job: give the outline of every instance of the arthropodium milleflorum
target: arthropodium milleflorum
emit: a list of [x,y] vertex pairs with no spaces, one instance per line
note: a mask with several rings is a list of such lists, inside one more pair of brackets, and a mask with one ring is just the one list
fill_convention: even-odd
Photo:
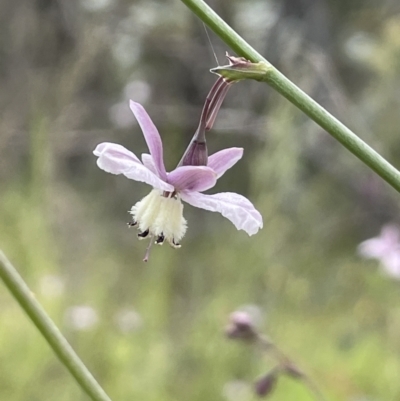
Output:
[[143,260],[147,262],[151,243],[162,244],[166,241],[174,247],[179,247],[187,228],[187,223],[183,216],[182,200],[196,207],[220,213],[231,221],[237,228],[245,231],[250,235],[255,234],[263,226],[262,217],[249,200],[239,194],[228,192],[210,195],[200,193],[213,187],[218,179],[243,156],[243,148],[230,148],[222,150],[208,157],[205,136],[205,132],[211,128],[230,84],[220,77],[206,100],[199,126],[192,141],[183,156],[177,168],[167,174],[164,163],[162,141],[157,129],[144,108],[138,103],[130,101],[130,107],[140,126],[151,154],[142,154],[142,162],[134,154],[120,145],[108,142],[99,144],[93,152],[98,157],[97,164],[101,169],[113,174],[122,174],[131,179],[149,184],[153,187],[152,191],[145,197],[134,205],[131,210],[133,220],[129,225],[138,227],[140,240],[150,236],[150,242]]

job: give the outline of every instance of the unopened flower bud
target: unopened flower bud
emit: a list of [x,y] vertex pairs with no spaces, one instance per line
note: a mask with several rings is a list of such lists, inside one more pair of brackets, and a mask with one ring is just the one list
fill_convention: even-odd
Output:
[[230,316],[229,324],[226,329],[226,334],[229,338],[236,339],[240,339],[250,341],[256,339],[258,335],[255,326],[252,316],[248,313],[243,311],[234,311]]
[[254,387],[255,393],[260,397],[265,397],[271,394],[275,387],[279,376],[279,372],[277,369],[273,369],[255,382]]
[[192,141],[187,149],[181,162],[182,167],[188,165],[194,166],[206,166],[208,159],[208,154],[206,142],[201,142],[196,140],[192,140]]
[[195,166],[207,166],[208,158],[206,139],[206,132],[210,130],[213,126],[219,110],[231,84],[225,80],[226,79],[219,77],[212,87],[206,98],[202,111],[198,128],[195,133],[178,166],[184,166],[188,165]]

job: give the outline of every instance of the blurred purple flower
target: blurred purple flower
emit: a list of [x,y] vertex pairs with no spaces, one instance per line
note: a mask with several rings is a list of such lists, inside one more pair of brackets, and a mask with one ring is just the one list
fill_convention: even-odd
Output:
[[137,225],[140,231],[139,238],[144,238],[149,235],[156,239],[156,243],[161,244],[166,240],[174,247],[179,246],[179,242],[186,232],[186,221],[183,217],[183,207],[181,199],[194,206],[212,211],[219,212],[233,223],[237,229],[241,229],[253,236],[262,226],[262,217],[249,200],[236,193],[220,193],[212,195],[207,195],[200,193],[213,187],[218,179],[242,157],[243,148],[231,148],[222,150],[209,157],[207,166],[179,166],[168,174],[164,166],[162,141],[156,127],[143,107],[138,103],[130,101],[130,107],[142,129],[150,154],[142,154],[142,162],[131,152],[122,146],[114,143],[100,143],[93,152],[98,157],[97,164],[101,169],[113,174],[122,174],[131,179],[149,184],[154,188],[147,196],[133,206],[130,212],[133,216],[133,225]]
[[276,386],[280,371],[278,370],[280,369],[272,369],[272,370],[257,380],[254,385],[255,393],[260,397],[265,397],[271,394],[275,388]]
[[251,314],[246,311],[239,310],[232,313],[229,317],[229,321],[228,325],[225,330],[225,334],[232,339],[237,339],[249,341],[255,340],[257,337],[257,330],[255,322]]
[[380,235],[365,241],[360,244],[357,249],[360,256],[367,259],[375,259],[380,261],[383,271],[390,276],[394,278],[400,279],[400,228],[392,224],[388,224],[383,226]]

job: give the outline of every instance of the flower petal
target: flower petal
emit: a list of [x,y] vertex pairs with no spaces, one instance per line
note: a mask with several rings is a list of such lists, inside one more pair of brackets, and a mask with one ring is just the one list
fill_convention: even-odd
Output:
[[97,163],[98,167],[107,172],[114,174],[124,174],[127,178],[146,183],[158,189],[170,192],[174,190],[173,186],[165,182],[156,175],[148,168],[144,166],[134,154],[122,146],[114,143],[100,143],[93,152],[98,158]]
[[400,232],[399,228],[395,225],[391,224],[387,224],[382,227],[380,235],[376,237],[367,240],[360,243],[357,249],[360,256],[367,258],[372,258],[376,259],[381,260],[388,254],[395,252],[400,252]]
[[224,173],[240,160],[243,154],[243,148],[229,148],[220,151],[209,156],[207,166],[213,169],[217,174],[217,178],[221,177]]
[[217,177],[215,172],[211,168],[204,166],[182,166],[178,167],[170,173],[168,175],[167,181],[174,186],[176,190],[180,191],[185,190],[189,192],[194,191],[203,191],[213,187],[216,183]]
[[251,202],[247,198],[235,193],[220,193],[212,195],[207,195],[196,192],[189,193],[187,192],[182,192],[181,195],[182,199],[193,206],[205,209],[211,211],[219,212],[233,223],[238,230],[241,229],[245,231],[250,235],[256,234],[259,229],[263,227],[262,215],[256,210]]
[[143,153],[141,156],[142,161],[143,165],[149,169],[151,171],[158,176],[158,173],[154,163],[154,161],[151,155],[149,154]]
[[381,260],[382,268],[384,272],[393,278],[398,279],[400,279],[400,253],[399,251],[395,251],[387,254],[382,257]]
[[99,157],[106,154],[114,158],[118,158],[118,163],[126,162],[127,163],[136,162],[140,162],[136,155],[121,145],[113,143],[106,142],[98,144],[93,152],[94,154]]
[[387,246],[384,244],[380,238],[371,238],[373,239],[366,240],[359,244],[357,250],[360,256],[367,259],[379,259],[385,255],[387,250]]
[[161,138],[156,127],[155,126],[150,117],[143,107],[140,104],[130,100],[130,107],[138,122],[142,130],[143,134],[151,155],[152,155],[158,174],[161,179],[166,180],[166,176],[167,177],[163,159],[163,148]]

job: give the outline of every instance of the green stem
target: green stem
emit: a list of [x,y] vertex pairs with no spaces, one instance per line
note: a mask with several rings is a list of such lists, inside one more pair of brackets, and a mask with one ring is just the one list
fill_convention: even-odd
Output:
[[239,55],[255,63],[261,61],[267,63],[267,70],[262,80],[267,83],[273,88],[301,110],[336,139],[357,157],[384,179],[388,183],[400,193],[400,172],[342,123],[300,89],[274,67],[243,39],[202,0],[180,0],[190,9],[206,24],[229,46]]
[[0,251],[0,277],[8,288],[11,293],[39,330],[60,360],[66,367],[75,379],[80,387],[95,401],[112,401],[98,383],[83,363],[63,336],[55,324],[47,314],[11,263],[6,257],[2,251]]

